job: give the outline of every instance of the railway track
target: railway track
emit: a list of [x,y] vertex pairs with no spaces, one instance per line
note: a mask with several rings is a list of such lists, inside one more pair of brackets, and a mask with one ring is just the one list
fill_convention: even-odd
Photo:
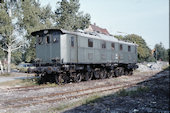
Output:
[[[29,91],[29,90],[39,90],[39,89],[43,89],[43,88],[51,88],[51,87],[56,87],[56,86],[43,86],[42,84],[41,86],[33,85],[33,86],[22,86],[22,87],[13,87],[13,88],[8,88],[4,90],[9,92],[9,91]],[[145,77],[149,77],[152,76],[153,74],[156,74],[157,72],[153,72],[151,71],[151,72],[149,72],[149,75],[147,76],[146,74]],[[64,84],[64,86],[69,86],[73,84]],[[97,81],[99,81],[99,82],[102,81],[102,79],[98,79]],[[148,73],[148,72],[144,72],[142,74],[145,74]],[[91,82],[95,82],[95,80],[91,81]],[[89,81],[84,81],[84,82],[89,82]],[[140,75],[139,75],[140,76]],[[133,77],[133,76],[132,76]],[[74,85],[74,84],[73,85]]]
[[[107,92],[112,91],[112,92],[125,88],[131,87],[137,85],[137,83],[141,82],[147,79],[151,80],[154,79],[157,79],[165,76],[155,77],[151,78],[153,79],[149,79],[151,76],[151,75],[143,77],[134,80],[132,81],[123,82],[119,82],[119,84],[116,83],[103,85],[96,86],[83,89],[75,90],[71,91],[67,91],[59,93],[53,93],[45,95],[37,96],[27,97],[23,98],[11,99],[6,101],[0,102],[3,104],[0,104],[0,109],[16,108],[25,107],[36,105],[38,105],[44,103],[49,103],[62,101],[64,100],[78,98],[90,95],[97,93]],[[23,89],[24,87],[20,88]]]

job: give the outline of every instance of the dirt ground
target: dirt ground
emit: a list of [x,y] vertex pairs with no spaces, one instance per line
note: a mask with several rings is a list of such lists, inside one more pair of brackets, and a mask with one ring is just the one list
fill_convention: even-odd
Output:
[[139,85],[146,88],[144,89],[146,90],[130,91],[128,89],[120,91],[120,92],[116,94],[112,94],[95,100],[81,106],[74,108],[70,110],[65,111],[64,113],[120,113],[125,112],[144,113],[155,113],[153,112],[162,113],[169,113],[170,111],[169,85],[170,85],[169,76],[169,70],[166,70],[155,75],[154,77],[162,75],[166,75],[157,79],[149,80],[144,81],[138,84]]
[[[39,86],[22,88],[6,89],[0,89],[0,112],[5,113],[3,112],[12,113],[40,113],[38,112],[45,113],[56,113],[60,112],[69,113],[113,113],[132,112],[136,113],[137,112],[161,112],[168,113],[170,112],[169,107],[169,70],[158,72],[160,71],[143,72],[137,72],[131,76],[123,76],[114,78],[99,80],[86,81],[78,83],[72,83],[64,85],[58,86],[57,85],[53,86],[41,87]],[[73,91],[80,90],[92,87],[93,88],[98,86],[115,84],[111,86],[112,87],[121,87],[122,83],[126,83],[131,84],[138,79],[137,84],[132,87],[129,87],[125,89],[119,88],[122,90],[111,90],[108,92],[104,92],[93,95],[90,95],[79,98],[80,97],[72,98],[68,98],[68,97],[81,94],[86,93],[90,91],[95,91],[91,89],[87,91],[81,92],[77,92],[64,94],[64,92],[69,92]],[[58,101],[60,98],[64,98],[64,100]],[[103,87],[105,89],[111,87]],[[97,90],[103,90],[98,88]],[[147,78],[143,79],[140,78]]]

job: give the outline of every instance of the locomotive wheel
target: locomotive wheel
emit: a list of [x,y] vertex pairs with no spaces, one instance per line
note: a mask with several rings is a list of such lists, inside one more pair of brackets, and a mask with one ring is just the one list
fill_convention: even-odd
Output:
[[119,70],[117,69],[115,69],[114,73],[115,77],[118,77],[119,75]]
[[121,73],[121,75],[125,75],[125,71],[124,68],[122,68]]
[[99,79],[100,75],[100,71],[98,70],[94,72],[94,77],[97,79]]
[[93,76],[93,72],[86,72],[85,75],[85,79],[86,81],[91,80]]
[[41,84],[42,84],[46,82],[47,82],[47,76],[46,72],[45,72],[41,74],[40,83]]
[[113,71],[109,71],[107,74],[107,78],[111,78],[114,77],[114,72]]
[[133,70],[130,70],[128,74],[128,75],[132,75],[133,74]]
[[58,84],[63,84],[68,82],[69,78],[66,74],[58,74],[60,75],[55,75],[55,82]]
[[82,74],[81,73],[77,73],[77,75],[75,72],[76,76],[74,76],[74,82],[81,82],[82,78]]
[[128,75],[128,71],[126,69],[124,73],[126,75]]
[[106,77],[106,71],[104,70],[102,70],[100,74],[100,79],[105,79]]

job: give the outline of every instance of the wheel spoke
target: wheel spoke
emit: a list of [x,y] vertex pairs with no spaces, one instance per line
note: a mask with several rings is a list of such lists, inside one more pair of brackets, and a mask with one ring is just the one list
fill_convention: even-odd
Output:
[[82,74],[81,73],[77,73],[75,77],[74,75],[74,82],[81,82],[82,78]]
[[85,80],[87,81],[92,79],[93,75],[93,73],[91,72],[86,72],[85,75]]

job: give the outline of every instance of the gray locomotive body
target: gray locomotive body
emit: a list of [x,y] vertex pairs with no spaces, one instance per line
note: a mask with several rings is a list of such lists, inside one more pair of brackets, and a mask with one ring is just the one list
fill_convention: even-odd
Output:
[[78,82],[83,79],[88,80],[92,79],[92,77],[97,79],[99,78],[103,78],[122,75],[125,74],[131,74],[134,69],[138,67],[136,66],[137,60],[137,45],[133,43],[126,42],[118,40],[112,36],[110,36],[98,33],[71,32],[63,30],[55,29],[46,29],[38,31],[32,33],[32,35],[36,37],[36,54],[37,60],[36,58],[37,64],[36,73],[47,79],[49,78],[57,82],[67,82],[71,80]]

